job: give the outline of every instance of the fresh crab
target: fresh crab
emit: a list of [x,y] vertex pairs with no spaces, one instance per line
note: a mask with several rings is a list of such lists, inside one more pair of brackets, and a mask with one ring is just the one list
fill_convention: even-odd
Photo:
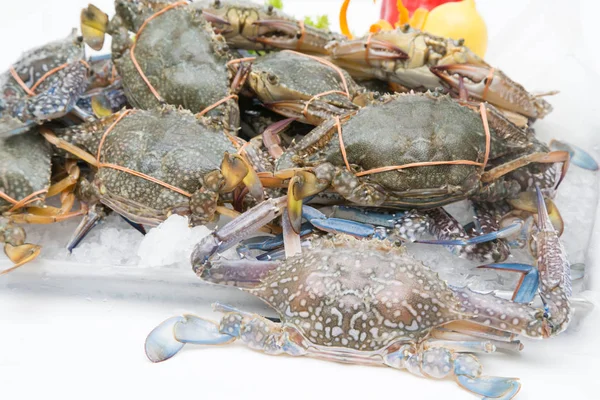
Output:
[[[388,97],[383,102],[361,108],[356,114],[326,121],[293,146],[286,150],[276,163],[275,178],[291,178],[288,191],[290,200],[289,213],[296,231],[300,221],[300,204],[303,199],[331,188],[348,201],[362,206],[413,209],[434,208],[467,198],[474,198],[478,200],[510,198],[522,191],[520,183],[505,179],[506,174],[533,163],[563,163],[563,176],[568,164],[568,152],[536,152],[537,146],[519,131],[487,129],[486,121],[490,112],[481,104],[481,115],[445,96],[427,94],[404,94]],[[494,162],[504,156],[502,164]]]
[[[243,83],[245,68],[238,68],[235,77],[230,66],[237,64],[222,36],[215,34],[211,26],[202,15],[201,11],[184,1],[166,3],[147,0],[116,0],[116,15],[109,21],[104,13],[92,5],[82,11],[82,29],[86,43],[96,48],[101,48],[105,32],[112,36],[112,54],[128,100],[135,108],[150,109],[166,104],[181,106],[195,113],[205,113],[210,116],[219,116],[227,127],[236,130],[239,126],[239,112],[236,93]],[[135,42],[130,37],[130,32],[136,32]]]
[[259,57],[254,60],[247,80],[248,84],[259,100],[268,108],[285,116],[294,118],[301,122],[318,125],[330,116],[339,116],[358,110],[359,106],[369,101],[369,92],[355,83],[353,79],[344,71],[324,60],[297,52],[284,50]]
[[[409,89],[425,89],[432,90],[445,84],[457,95],[463,90],[471,97],[479,101],[487,101],[502,110],[507,110],[509,115],[515,122],[520,121],[519,115],[532,119],[542,118],[552,110],[551,105],[539,96],[531,94],[520,85],[509,78],[500,70],[492,67],[472,52],[459,41],[439,37],[404,26],[391,31],[380,31],[365,38],[329,43],[331,61],[347,70],[353,77],[368,78],[376,78],[397,84]],[[372,40],[390,44],[390,48],[402,50],[397,57],[379,60],[369,57],[367,50]]]
[[[15,223],[36,223],[40,224],[57,222],[82,214],[78,212],[70,212],[76,196],[71,192],[79,177],[79,169],[75,163],[70,162],[66,164],[67,177],[52,184],[51,179],[51,164],[52,148],[37,131],[34,127],[31,132],[6,138],[0,138],[0,214],[0,242],[4,243],[4,249],[6,254],[15,265],[11,268],[0,272],[0,276],[36,258],[41,250],[41,246],[25,243],[25,231]],[[45,205],[45,199],[61,193],[61,204],[60,208]]]
[[0,76],[0,138],[25,132],[35,125],[64,116],[74,108],[78,99],[86,89],[88,82],[88,65],[84,58],[84,49],[82,39],[74,31],[64,39],[53,42],[27,52],[6,72]]
[[[472,352],[490,353],[499,348],[521,351],[522,345],[515,337],[519,335],[535,339],[554,337],[567,328],[571,314],[568,291],[569,265],[560,242],[545,212],[542,194],[538,191],[539,214],[537,240],[540,250],[536,267],[522,264],[492,264],[484,267],[513,271],[523,275],[512,300],[502,299],[491,293],[483,294],[464,288],[450,286],[427,267],[399,248],[382,241],[360,241],[341,235],[314,240],[303,253],[283,260],[265,261],[247,259],[227,260],[214,255],[236,244],[260,225],[279,215],[286,202],[284,198],[260,205],[210,235],[197,245],[192,256],[193,269],[199,277],[210,283],[235,286],[260,298],[276,311],[281,323],[222,304],[215,304],[212,308],[225,314],[218,323],[188,314],[167,319],[148,335],[144,346],[150,361],[159,362],[171,358],[187,343],[210,345],[226,344],[239,339],[252,349],[275,355],[309,356],[339,362],[383,366],[407,370],[416,375],[435,379],[454,378],[460,386],[487,399],[512,399],[522,386],[518,379],[482,375],[482,366]],[[529,306],[538,289],[544,307]]]
[[[249,147],[242,148],[245,142],[226,133],[213,118],[196,116],[187,110],[176,109],[170,105],[160,109],[150,110],[127,110],[100,120],[53,132],[44,129],[43,134],[50,142],[96,167],[97,171],[91,184],[82,183],[81,192],[90,204],[98,201],[134,223],[155,226],[174,213],[190,216],[190,223],[194,225],[210,221],[217,210],[228,211],[223,207],[218,207],[221,196],[231,192],[242,182],[248,187],[251,196],[260,201],[263,196],[263,190],[256,173],[247,158],[261,169],[259,155],[254,156]],[[83,222],[70,243],[78,243],[81,238],[93,225],[98,216],[91,214]]]

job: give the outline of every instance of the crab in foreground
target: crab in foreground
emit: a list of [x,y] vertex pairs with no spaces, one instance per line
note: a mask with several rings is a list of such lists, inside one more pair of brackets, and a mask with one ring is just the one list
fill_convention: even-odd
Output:
[[[452,377],[463,387],[486,398],[512,399],[520,389],[519,379],[485,376],[474,352],[491,352],[498,348],[520,350],[522,346],[515,335],[539,339],[554,336],[565,330],[570,320],[569,291],[569,265],[556,232],[549,221],[542,195],[538,189],[539,222],[537,267],[520,264],[492,264],[484,267],[520,272],[523,276],[512,301],[448,285],[427,267],[402,250],[382,241],[359,241],[343,235],[314,240],[302,254],[275,261],[213,259],[214,255],[234,245],[258,226],[277,216],[285,205],[285,198],[275,199],[268,205],[263,203],[210,235],[197,245],[192,256],[192,263],[196,274],[207,282],[236,286],[260,298],[278,312],[281,323],[273,322],[261,316],[218,304],[213,308],[225,314],[219,324],[190,314],[171,318],[152,330],[146,341],[146,354],[152,362],[163,361],[173,356],[187,343],[211,345],[230,343],[238,339],[253,349],[270,354],[304,355],[333,361],[405,369],[416,375],[437,379]],[[540,308],[529,305],[538,290],[544,306]]]

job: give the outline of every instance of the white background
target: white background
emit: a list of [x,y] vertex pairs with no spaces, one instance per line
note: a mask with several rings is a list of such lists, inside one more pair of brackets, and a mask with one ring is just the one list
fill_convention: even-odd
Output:
[[[51,276],[52,265],[48,264],[0,278],[0,399],[59,398],[67,399],[126,398],[278,398],[286,399],[329,398],[333,399],[418,398],[475,398],[450,381],[433,382],[390,369],[343,365],[304,358],[271,357],[237,346],[218,348],[189,348],[168,362],[155,365],[146,360],[143,350],[144,337],[160,321],[177,313],[192,312],[215,318],[206,307],[212,300],[226,301],[251,310],[265,310],[258,302],[232,289],[207,287],[195,281],[190,271],[173,270],[168,286],[151,276],[135,277],[135,271],[113,273],[110,267],[87,272],[74,264],[64,276]],[[479,1],[477,6],[487,22],[489,33],[488,61],[528,88],[541,91],[558,89],[562,94],[552,99],[556,110],[546,119],[535,125],[543,137],[568,137],[572,142],[589,149],[598,145],[600,129],[598,100],[600,64],[598,10],[595,1]],[[523,383],[519,399],[600,399],[600,312],[596,308],[580,326],[553,340],[541,342],[526,341],[526,348],[521,354],[492,354],[481,357],[486,374],[519,377]],[[0,70],[5,70],[24,50],[64,36],[78,24],[80,10],[88,0],[50,1],[45,0],[5,1],[0,12]],[[299,16],[328,13],[335,28],[340,1],[284,1],[285,11]],[[598,306],[600,283],[598,244],[600,240],[598,220],[588,259],[587,298]],[[353,31],[359,33],[378,18],[379,7],[366,0],[353,0],[348,17]],[[112,0],[95,1],[104,10],[112,10]]]

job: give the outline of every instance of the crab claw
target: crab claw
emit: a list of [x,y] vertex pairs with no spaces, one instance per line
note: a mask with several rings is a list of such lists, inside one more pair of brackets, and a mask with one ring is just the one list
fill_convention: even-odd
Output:
[[20,245],[14,246],[9,243],[4,244],[4,251],[7,256],[15,265],[7,269],[0,272],[0,276],[6,274],[35,259],[40,254],[41,250],[41,246],[27,243]]
[[441,245],[452,246],[463,246],[483,243],[499,239],[505,239],[513,236],[522,230],[524,222],[520,220],[515,220],[513,223],[496,231],[470,238],[450,240],[415,240],[416,243]]
[[512,81],[500,71],[489,66],[468,64],[449,64],[430,67],[430,71],[450,87],[458,92],[463,85],[468,95],[482,101],[486,101],[498,107],[524,115],[531,118],[542,118],[553,109],[547,102],[529,93],[520,85]]
[[82,35],[85,43],[93,49],[97,51],[102,49],[104,43],[105,35],[108,23],[108,15],[92,4],[89,4],[88,7],[82,10],[80,18]]
[[265,107],[279,114],[298,121],[304,123],[317,126],[327,119],[333,116],[342,115],[358,109],[358,107],[348,101],[347,107],[341,107],[325,102],[327,101],[314,100],[307,105],[306,100],[283,100],[266,103],[262,103]]
[[571,162],[581,168],[593,171],[597,171],[599,168],[598,163],[593,159],[594,158],[581,148],[574,145],[563,142],[553,139],[549,143],[551,150],[568,151],[570,155],[570,162]]
[[[538,213],[538,199],[536,193],[532,192],[522,192],[515,198],[507,200],[510,205],[516,209],[528,212],[533,214]],[[545,199],[545,206],[548,212],[549,217],[553,227],[557,231],[559,236],[564,232],[564,223],[561,215],[557,207],[551,199]]]
[[333,59],[342,59],[346,61],[365,63],[369,65],[374,61],[387,61],[404,60],[409,58],[408,54],[398,47],[391,43],[386,41],[370,38],[362,38],[364,39],[349,40],[332,46],[331,55]]
[[225,180],[224,184],[221,190],[225,193],[231,192],[238,184],[243,183],[248,189],[250,194],[259,201],[262,201],[264,196],[263,188],[259,178],[256,172],[240,155],[225,153],[223,161],[221,165],[221,172]]
[[216,34],[225,34],[233,32],[233,30],[229,21],[209,12],[203,10],[202,14],[205,19],[212,25],[214,30]]
[[517,394],[521,387],[521,385],[518,379],[510,378],[483,376],[479,377],[471,377],[464,375],[457,375],[456,379],[458,380],[459,385],[470,391],[486,397],[483,399],[507,400],[512,399]]
[[259,20],[252,23],[258,28],[257,36],[250,39],[256,42],[269,46],[281,49],[297,50],[302,52],[322,54],[327,54],[326,45],[330,40],[329,36],[322,31],[313,27],[304,25],[304,23],[295,20],[275,19],[269,20]]
[[537,269],[531,265],[515,263],[502,263],[500,264],[489,264],[477,267],[480,268],[494,269],[522,273],[521,277],[513,294],[512,301],[519,303],[526,304],[530,303],[532,301],[538,290],[539,284],[539,273]]

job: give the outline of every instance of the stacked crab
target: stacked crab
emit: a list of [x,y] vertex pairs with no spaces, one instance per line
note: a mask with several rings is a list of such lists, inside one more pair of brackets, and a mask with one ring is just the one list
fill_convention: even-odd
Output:
[[[480,362],[470,353],[522,348],[516,337],[546,338],[562,332],[569,322],[570,270],[559,239],[563,222],[551,198],[565,175],[570,157],[588,167],[592,162],[569,146],[551,152],[529,125],[552,110],[546,100],[531,94],[458,42],[404,27],[352,40],[307,25],[273,8],[234,0],[186,1],[116,0],[112,19],[92,5],[81,12],[81,33],[28,52],[1,77],[0,111],[0,237],[15,268],[35,258],[42,248],[26,242],[21,224],[57,222],[78,217],[82,221],[67,246],[71,250],[106,213],[118,213],[141,232],[175,214],[187,216],[191,225],[207,224],[222,214],[233,219],[198,244],[191,259],[195,273],[207,282],[237,286],[263,299],[281,314],[279,323],[220,304],[216,309],[225,313],[220,325],[191,315],[168,319],[149,335],[145,349],[152,362],[170,358],[187,343],[220,344],[240,339],[251,347],[272,354],[308,355],[337,361],[389,366],[432,378],[454,377],[460,385],[487,398],[511,399],[521,387],[517,379],[483,376]],[[512,271],[522,276],[511,300],[450,286],[401,247],[407,240],[443,245],[458,256],[483,263],[485,268]],[[441,207],[463,200],[472,201],[477,223],[464,227]],[[513,246],[528,246],[537,266],[504,262]],[[111,55],[85,58],[84,44],[101,51],[106,34],[112,37]],[[226,260],[218,254],[237,245],[242,259]],[[44,204],[52,196],[60,196],[60,208]],[[260,229],[275,235],[248,239]],[[538,293],[542,307],[530,305]]]

